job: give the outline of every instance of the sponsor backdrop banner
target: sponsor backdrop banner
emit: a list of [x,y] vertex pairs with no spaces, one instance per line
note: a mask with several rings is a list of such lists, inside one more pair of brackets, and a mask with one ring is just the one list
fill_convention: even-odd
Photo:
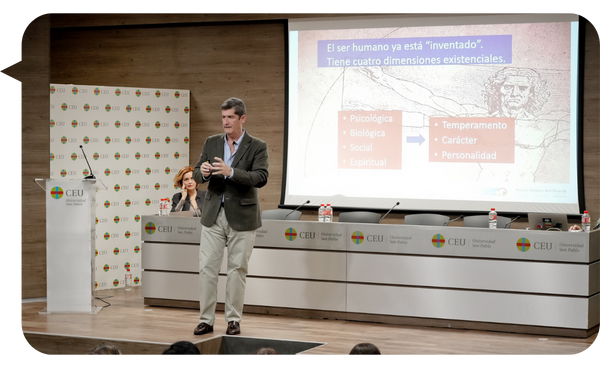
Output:
[[131,273],[135,285],[141,285],[141,219],[143,215],[157,214],[160,198],[171,198],[177,189],[172,180],[180,168],[189,164],[189,90],[50,84],[50,179],[82,179],[90,174],[81,147],[82,146],[95,176],[107,186],[108,190],[97,192],[96,211],[96,227],[95,286],[97,290],[124,287],[125,273]]

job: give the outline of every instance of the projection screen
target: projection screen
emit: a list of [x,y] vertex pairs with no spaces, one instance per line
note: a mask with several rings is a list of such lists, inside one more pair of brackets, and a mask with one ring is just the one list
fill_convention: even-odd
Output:
[[530,15],[516,15],[367,17],[290,20],[288,27],[288,106],[284,178],[281,205],[299,205],[310,199],[312,205],[329,202],[335,208],[388,209],[399,201],[398,209],[410,211],[488,211],[492,206],[500,211],[517,213],[542,212],[580,214],[578,143],[579,17],[575,15]]

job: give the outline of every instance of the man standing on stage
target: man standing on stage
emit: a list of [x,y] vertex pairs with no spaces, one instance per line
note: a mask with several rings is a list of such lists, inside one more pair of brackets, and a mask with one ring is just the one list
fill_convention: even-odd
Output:
[[245,283],[249,260],[255,241],[255,230],[262,226],[257,188],[263,187],[267,183],[269,166],[267,146],[265,142],[249,135],[242,127],[246,120],[246,107],[242,100],[232,97],[221,105],[224,134],[213,135],[207,138],[193,175],[196,182],[209,182],[201,217],[202,229],[200,251],[200,322],[194,331],[195,336],[213,332],[217,294],[218,275],[226,245],[228,249],[225,312],[225,318],[228,324],[226,334],[231,335],[240,334],[240,323],[244,301]]

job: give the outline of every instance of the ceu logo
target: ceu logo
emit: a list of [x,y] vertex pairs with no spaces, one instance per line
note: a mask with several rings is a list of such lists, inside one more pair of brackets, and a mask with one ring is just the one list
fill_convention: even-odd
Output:
[[67,142],[67,138],[68,137],[64,136],[62,137],[61,138],[61,144],[66,144]]
[[83,139],[84,144],[89,144],[89,137],[87,136],[86,135]]
[[135,127],[139,129],[141,126],[141,122],[140,121],[136,121],[135,126]]
[[160,188],[160,184],[158,183],[156,183],[154,187],[155,187],[155,190],[159,190]]
[[287,240],[292,241],[297,237],[297,234],[296,230],[292,228],[288,228],[285,233],[285,236]]
[[99,159],[99,155],[96,151],[93,156],[94,160],[98,160]]
[[364,238],[364,237],[363,233],[359,231],[356,231],[351,235],[352,243],[356,244],[360,244],[363,242]]
[[71,155],[71,158],[74,162],[77,158],[77,155],[78,154],[74,153]]
[[140,97],[141,96],[141,92],[138,88],[135,93],[136,97]]
[[78,93],[78,89],[77,87],[73,87],[72,90],[73,95],[76,95]]
[[165,109],[166,113],[170,113],[171,109],[170,106],[166,106]]
[[104,174],[107,176],[111,175],[110,174],[110,170],[108,167],[106,170],[105,168]]
[[66,170],[64,169],[63,168],[60,172],[61,177],[65,177],[67,174]]
[[131,173],[131,169],[129,168],[127,168],[125,172],[128,177]]
[[131,266],[129,262],[126,262],[124,265],[124,267],[129,273]]
[[113,251],[114,255],[118,255],[120,251],[118,247],[115,247]]
[[85,112],[89,111],[90,107],[91,106],[87,103],[83,105],[85,106],[83,107]]
[[119,160],[120,158],[120,153],[118,152],[116,152],[114,156],[115,160]]
[[175,98],[179,98],[180,96],[180,92],[179,91],[175,91],[175,95],[174,93]]
[[50,86],[50,93],[53,94],[56,92],[56,88],[54,86]]
[[121,221],[120,220],[119,216],[115,216],[114,219],[115,224],[117,224]]
[[75,128],[79,125],[78,124],[77,120],[73,120],[71,124],[73,128]]
[[517,242],[517,248],[522,252],[527,252],[530,248],[530,241],[526,238],[520,238]]
[[52,153],[50,153],[50,161],[53,161],[55,157],[56,156]]
[[105,139],[105,143],[108,144],[110,144],[111,141],[110,136],[107,136]]
[[51,128],[55,126],[55,122],[52,118],[50,121],[50,126]]
[[140,216],[136,214],[135,219],[134,217],[135,222],[139,222],[141,218],[140,217]]
[[180,155],[179,152],[175,152],[174,156],[176,160],[177,159],[181,156]]
[[94,93],[97,97],[100,93],[100,90],[97,86],[94,90]]
[[111,267],[107,264],[106,263],[103,267],[103,271],[106,272],[108,272],[110,268]]
[[118,192],[120,190],[120,186],[119,184],[115,184],[114,188],[115,192]]
[[156,160],[160,159],[161,156],[159,152],[156,152],[155,155],[155,159],[158,159]]
[[107,199],[104,203],[105,208],[109,208],[110,206],[110,201],[108,200]]
[[95,120],[93,124],[94,128],[98,128],[100,124],[98,120]]
[[146,110],[147,113],[150,113],[152,110],[151,106],[149,105],[147,105]]
[[115,126],[116,128],[120,128],[121,124],[120,121],[116,120],[118,121],[115,121]]
[[165,143],[169,144],[171,140],[169,136],[168,135],[165,139]]
[[156,121],[155,126],[158,130],[161,126],[161,125],[160,121]]
[[115,91],[115,95],[118,96],[122,95],[121,94],[121,90],[117,88]]
[[149,144],[150,144],[152,140],[150,136],[149,135],[146,139],[146,143]]
[[110,234],[107,232],[105,232],[104,237],[105,240],[109,240],[110,238]]
[[126,207],[130,207],[131,206],[131,202],[128,198],[125,202]]
[[132,108],[131,105],[127,105],[126,108],[126,110],[128,113],[131,112]]
[[134,248],[134,251],[136,254],[140,252],[140,248],[137,244]]
[[432,243],[436,248],[440,248],[444,246],[445,242],[445,238],[440,234],[436,234],[432,239]]
[[189,137],[186,136],[184,139],[184,143],[187,144],[189,143]]
[[113,285],[114,287],[118,287],[119,283],[119,281],[120,280],[117,279],[113,280]]
[[188,114],[190,110],[189,111],[189,107],[186,106],[184,109],[185,114]]
[[151,201],[148,197],[145,201],[145,205],[148,206],[150,206],[151,202]]
[[152,235],[156,230],[156,228],[154,224],[155,223],[149,222],[145,225],[145,232],[150,235]]
[[159,97],[160,99],[161,93],[158,89],[155,93],[155,95],[158,99]]
[[89,174],[90,174],[88,169],[84,169],[83,172],[83,176],[86,177],[84,176],[89,176]]
[[110,112],[111,110],[111,106],[110,104],[106,104],[105,109],[106,112]]
[[129,144],[131,143],[131,137],[129,136],[127,137],[126,138],[126,143]]
[[170,169],[171,168],[167,167],[165,169],[165,174],[169,174],[170,173]]
[[146,175],[150,175],[151,174],[151,170],[148,166],[145,171]]
[[175,128],[178,129],[179,129],[180,125],[180,124],[177,120],[174,124]]
[[139,277],[136,276],[134,279],[134,283],[135,285],[139,284],[140,280]]
[[139,183],[136,183],[135,188],[136,191],[139,191],[141,187]]
[[136,152],[135,156],[136,160],[138,160],[142,157],[141,156],[140,152]]
[[61,109],[64,111],[68,110],[67,109],[67,105],[68,104],[64,103],[61,105]]
[[62,188],[57,186],[53,188],[52,187],[51,194],[52,198],[56,199],[60,199],[63,195],[64,193]]
[[126,231],[125,234],[124,234],[127,239],[130,238],[131,234],[130,231]]

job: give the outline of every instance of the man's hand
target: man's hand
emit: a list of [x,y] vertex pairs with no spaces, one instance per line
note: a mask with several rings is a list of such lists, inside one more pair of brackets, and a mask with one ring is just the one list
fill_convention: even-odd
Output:
[[214,169],[212,165],[207,161],[208,162],[203,162],[200,169],[202,174],[204,178],[208,178],[211,174],[213,169]]
[[232,172],[232,170],[221,158],[215,157],[214,159],[216,162],[212,166],[213,170],[213,174],[219,174],[223,175],[227,177],[231,176]]

